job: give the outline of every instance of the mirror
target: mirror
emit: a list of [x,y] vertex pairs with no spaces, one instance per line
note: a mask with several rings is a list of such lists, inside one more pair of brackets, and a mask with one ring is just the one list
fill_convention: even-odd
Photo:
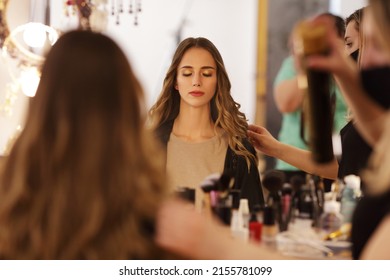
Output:
[[[148,108],[154,103],[161,89],[163,79],[172,58],[173,53],[179,41],[187,37],[205,37],[211,40],[219,50],[224,60],[232,86],[231,92],[235,100],[241,104],[241,109],[253,123],[256,98],[256,73],[257,19],[257,8],[258,0],[248,0],[244,1],[230,0],[141,0],[142,12],[138,14],[138,26],[134,25],[135,16],[128,13],[130,1],[134,4],[134,0],[109,1],[101,0],[95,0],[101,3],[106,1],[105,10],[107,14],[107,29],[103,32],[111,37],[122,47],[143,87]],[[9,5],[7,18],[12,28],[27,21],[31,3],[43,1],[41,0],[9,0]],[[50,25],[60,30],[67,30],[74,26],[74,17],[66,17],[64,9],[65,0],[50,0],[50,6],[51,12]],[[117,17],[111,16],[112,4],[122,2],[124,6],[124,13],[120,15],[120,25],[116,24]],[[4,101],[6,82],[0,82],[0,102]],[[16,116],[18,106],[15,102],[12,119],[23,119]],[[0,150],[2,138],[9,138],[5,131],[0,131]],[[19,102],[23,94],[17,94]],[[12,129],[14,130],[16,126],[13,122]],[[4,63],[0,67],[4,67]]]
[[[10,32],[16,28],[18,26],[28,23],[30,18],[30,0],[7,0],[6,9],[6,13],[5,18],[7,22]],[[42,1],[37,1],[40,2]]]
[[6,37],[8,36],[9,32],[8,26],[6,20],[6,13],[7,1],[9,0],[0,0],[0,46],[1,48],[3,44]]
[[41,1],[21,0],[23,1],[8,0],[6,7],[6,21],[9,31],[9,36],[5,39],[3,49],[13,58],[19,60],[21,65],[26,66],[39,66],[43,63],[44,55],[50,47],[58,38],[58,33],[45,23],[50,22],[50,17],[49,0]]

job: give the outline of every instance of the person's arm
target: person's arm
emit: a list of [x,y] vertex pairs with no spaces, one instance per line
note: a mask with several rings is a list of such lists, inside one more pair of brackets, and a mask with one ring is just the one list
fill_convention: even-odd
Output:
[[387,215],[380,224],[371,237],[365,247],[361,255],[361,259],[372,260],[386,259],[386,260],[390,259],[390,238],[389,240],[390,232],[390,215]]
[[325,164],[319,164],[314,161],[312,157],[312,153],[309,151],[297,148],[293,146],[282,143],[277,140],[270,134],[268,130],[263,127],[255,125],[249,125],[248,130],[248,135],[254,147],[261,152],[269,156],[275,157],[292,165],[308,173],[318,175],[325,178],[332,179],[336,179],[338,172],[338,163],[336,159],[329,163]]
[[274,97],[275,103],[278,109],[282,113],[290,113],[295,111],[300,108],[303,100],[303,93],[299,90],[297,80],[296,78],[292,78],[294,79],[285,80],[276,85],[274,89]]
[[345,55],[342,44],[337,38],[332,23],[326,22],[328,21],[322,18],[321,24],[328,24],[328,41],[330,45],[330,53],[326,56],[312,56],[308,58],[306,62],[308,67],[312,68],[325,70],[333,73],[340,88],[353,114],[353,116],[356,121],[358,130],[368,143],[372,145],[378,141],[383,131],[383,121],[386,111],[374,102],[364,91],[361,84],[359,76],[359,70],[357,65],[352,59]]
[[281,113],[288,113],[293,112],[300,108],[303,100],[303,93],[299,90],[297,81],[296,74],[295,64],[292,55],[284,60],[278,73],[275,79],[274,85],[274,89],[273,93],[276,106]]

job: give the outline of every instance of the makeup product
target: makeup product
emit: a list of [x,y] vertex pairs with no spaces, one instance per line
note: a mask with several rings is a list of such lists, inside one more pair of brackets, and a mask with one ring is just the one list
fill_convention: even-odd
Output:
[[307,21],[302,21],[294,28],[294,51],[300,58],[299,62],[302,68],[298,76],[298,87],[304,94],[303,111],[303,127],[302,135],[303,140],[307,141],[312,152],[313,159],[319,163],[326,163],[332,161],[334,157],[332,140],[333,120],[333,110],[331,100],[331,77],[330,73],[320,70],[306,67],[306,58],[313,55],[326,55],[329,50],[327,39],[326,26],[319,24],[315,25]]
[[340,203],[336,201],[332,200],[330,201],[325,201],[324,208],[324,212],[321,216],[319,224],[321,231],[323,234],[325,236],[340,229],[342,224],[343,218],[341,214],[340,213]]
[[271,247],[275,247],[276,243],[276,236],[278,232],[278,231],[275,219],[275,213],[273,208],[269,206],[265,206],[264,210],[264,214],[262,230],[262,241],[264,245]]
[[257,216],[255,212],[254,211],[251,215],[251,217],[249,223],[249,239],[257,243],[260,243],[262,235],[262,223],[257,220]]
[[212,212],[226,225],[230,225],[231,220],[232,204],[232,197],[230,194],[227,196],[223,193],[216,191],[211,191],[210,193]]
[[283,172],[276,170],[269,170],[264,174],[262,182],[264,186],[269,192],[266,202],[267,205],[274,208],[276,220],[279,228],[281,231],[283,228],[283,220],[282,197],[282,193],[283,185],[285,182],[285,176]]
[[242,217],[243,223],[243,227],[248,228],[249,228],[249,224],[250,214],[249,210],[248,199],[240,199],[240,203],[238,211],[240,216]]
[[345,184],[345,186],[342,192],[341,201],[341,214],[342,214],[344,218],[343,223],[350,223],[352,220],[353,213],[359,200],[361,196],[360,183],[360,177],[359,177],[355,175],[349,175],[344,178]]
[[315,184],[314,179],[312,175],[307,175],[307,183],[309,187],[312,206],[311,207],[311,212],[310,217],[313,221],[312,226],[318,228],[319,226],[319,220],[322,213],[322,209],[319,203],[319,201],[317,195],[317,188]]
[[230,173],[223,173],[222,175],[216,174],[212,174],[205,179],[200,186],[203,194],[202,196],[201,211],[202,212],[206,213],[206,215],[211,214],[217,215],[224,224],[229,224],[231,219],[231,209],[232,199],[230,196],[230,190],[233,186],[234,180]]
[[286,194],[282,196],[282,202],[281,200],[282,208],[282,220],[280,224],[279,228],[280,232],[285,231],[288,229],[288,225],[290,216],[291,200],[292,198],[290,194]]
[[244,241],[247,241],[249,237],[249,229],[244,227],[244,222],[242,218],[242,215],[240,214],[238,209],[232,209],[232,217],[230,227],[232,236],[235,238],[240,239]]

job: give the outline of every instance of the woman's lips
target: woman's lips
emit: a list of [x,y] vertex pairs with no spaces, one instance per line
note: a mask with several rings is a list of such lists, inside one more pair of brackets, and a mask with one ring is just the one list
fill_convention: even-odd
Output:
[[203,96],[204,94],[204,92],[200,91],[193,91],[189,92],[189,94],[195,97]]

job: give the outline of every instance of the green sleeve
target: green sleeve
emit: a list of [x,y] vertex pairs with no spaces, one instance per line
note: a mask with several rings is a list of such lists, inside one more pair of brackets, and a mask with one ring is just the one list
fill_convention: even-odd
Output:
[[296,72],[294,64],[293,57],[292,56],[288,56],[290,57],[285,58],[282,63],[281,68],[280,68],[274,81],[274,87],[276,87],[279,83],[283,81],[292,79],[296,77]]

